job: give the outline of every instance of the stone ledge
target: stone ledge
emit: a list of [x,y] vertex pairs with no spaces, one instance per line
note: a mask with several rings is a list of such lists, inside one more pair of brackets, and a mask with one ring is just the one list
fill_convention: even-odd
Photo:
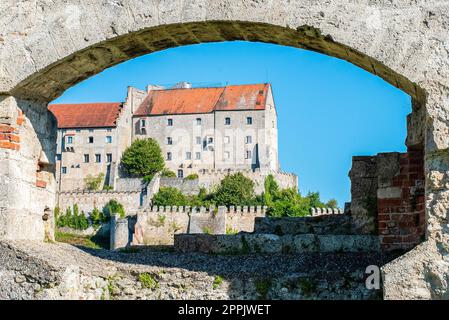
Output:
[[317,235],[311,234],[278,236],[273,234],[242,234],[236,235],[219,235],[197,234],[176,234],[174,240],[174,248],[176,252],[195,252],[219,254],[288,253],[317,252],[327,253],[330,252],[342,253],[347,252],[380,252],[380,242],[378,236],[358,235]]

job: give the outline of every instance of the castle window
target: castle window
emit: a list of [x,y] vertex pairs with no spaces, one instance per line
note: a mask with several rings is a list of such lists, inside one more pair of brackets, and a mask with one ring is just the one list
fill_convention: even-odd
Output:
[[72,144],[73,142],[73,137],[72,136],[68,136],[67,139],[67,144]]
[[178,170],[177,177],[179,178],[183,178],[184,177],[183,172],[183,170]]
[[224,159],[226,160],[230,159],[230,153],[231,152],[227,151],[225,152],[224,153]]
[[167,137],[167,143],[168,145],[172,145],[173,143],[173,141],[171,137]]
[[247,117],[247,125],[252,125],[253,122],[252,119],[253,121],[252,117]]
[[245,155],[245,159],[251,159],[251,151],[249,150],[247,150]]
[[201,137],[196,137],[196,143],[197,145],[201,145]]
[[109,153],[107,155],[107,163],[111,163],[112,161],[112,155],[113,154]]
[[146,123],[145,119],[140,119],[140,125],[139,123],[140,128],[145,128],[146,127]]
[[173,119],[169,118],[168,120],[167,118],[167,126],[173,126]]
[[186,152],[186,160],[191,160],[191,152]]
[[84,154],[84,163],[89,163],[89,154]]
[[212,144],[213,143],[213,139],[214,138],[210,137],[208,139],[208,144]]
[[230,142],[230,137],[229,136],[225,136],[224,138],[224,142],[225,144],[229,144]]
[[172,153],[171,152],[167,152],[167,158],[166,156],[167,161],[171,161],[172,159]]
[[97,163],[101,163],[101,154],[97,154],[95,155],[96,161]]
[[67,172],[67,167],[62,167],[62,174],[66,174]]
[[112,136],[107,136],[106,138],[106,142],[109,144],[112,143]]
[[231,118],[230,117],[226,117],[225,120],[225,125],[230,125],[231,123]]
[[112,132],[112,130],[113,129],[109,128],[108,127],[107,132]]
[[202,123],[202,119],[200,118],[196,118],[196,125],[201,125]]
[[90,136],[89,138],[88,136],[88,143],[90,144],[94,143],[94,137]]
[[201,158],[201,153],[200,152],[196,152],[195,156],[196,160],[200,160]]
[[89,132],[93,132],[94,130],[93,129],[89,129]]
[[81,130],[80,129],[76,129],[76,132],[81,132]]
[[246,136],[245,139],[245,143],[247,144],[251,144],[252,142],[252,136]]
[[62,154],[57,154],[56,156],[56,160],[59,161],[61,161],[62,156],[60,155]]

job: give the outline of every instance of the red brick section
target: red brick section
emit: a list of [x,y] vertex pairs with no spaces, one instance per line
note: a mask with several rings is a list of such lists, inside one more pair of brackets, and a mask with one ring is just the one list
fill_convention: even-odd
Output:
[[378,199],[378,228],[383,250],[409,249],[415,246],[423,240],[425,228],[425,210],[424,187],[424,157],[422,149],[415,149],[409,148],[408,152],[400,155],[400,169],[399,174],[394,177],[391,182],[391,187],[398,187],[402,190],[400,198]]
[[41,166],[40,164],[37,165],[36,176],[36,187],[42,188],[46,188],[47,186],[47,182],[43,179],[42,175],[42,171]]
[[4,124],[0,124],[0,148],[14,150],[19,150],[20,148],[20,138],[17,129],[10,125]]

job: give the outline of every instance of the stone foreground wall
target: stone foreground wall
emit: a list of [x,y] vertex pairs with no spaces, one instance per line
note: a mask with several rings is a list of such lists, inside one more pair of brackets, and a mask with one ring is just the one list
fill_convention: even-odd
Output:
[[370,157],[354,157],[352,168],[350,172],[351,182],[351,199],[350,212],[354,226],[359,233],[372,234],[379,234],[383,249],[388,250],[404,249],[409,250],[424,240],[425,219],[424,196],[424,161],[422,148],[411,148],[405,153],[383,153]]
[[[327,256],[326,260],[310,259],[306,256],[259,255],[231,256],[184,254],[139,250],[138,254],[116,251],[96,250],[94,256],[82,249],[65,244],[28,242],[12,243],[0,242],[0,299],[26,300],[35,299],[68,300],[120,300],[155,299],[159,300],[180,299],[324,299],[377,299],[381,297],[380,290],[368,290],[365,286],[365,269],[367,265],[378,263],[378,258],[359,254]],[[140,278],[141,274],[153,280],[154,286],[146,288]],[[328,267],[331,260],[332,270]]]
[[228,209],[225,207],[211,208],[207,209],[204,207],[197,208],[183,207],[154,207],[148,210],[142,210],[137,213],[137,219],[133,228],[133,233],[132,237],[128,235],[129,230],[121,225],[126,224],[129,219],[120,219],[112,221],[111,228],[111,239],[131,239],[124,244],[124,240],[119,243],[115,243],[111,242],[111,248],[115,249],[129,245],[172,245],[174,242],[174,235],[181,233],[202,233],[221,234],[241,232],[252,232],[254,229],[255,218],[264,217],[266,213],[266,207],[231,207]]

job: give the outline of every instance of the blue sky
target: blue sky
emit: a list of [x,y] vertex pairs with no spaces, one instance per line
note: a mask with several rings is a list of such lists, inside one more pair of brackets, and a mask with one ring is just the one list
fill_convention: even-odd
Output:
[[406,115],[411,112],[411,101],[408,95],[377,77],[345,61],[309,51],[270,44],[242,42],[238,41],[185,46],[162,51],[137,58],[108,69],[67,90],[55,103],[99,102],[124,101],[128,85],[143,89],[149,84],[171,85],[181,81],[191,82],[195,86],[208,86],[268,82],[272,84],[278,115],[279,143],[279,156],[282,170],[298,174],[300,193],[305,194],[309,191],[319,191],[323,200],[336,198],[340,206],[350,199],[350,181],[348,177],[352,155],[373,155],[380,152],[405,151]]

